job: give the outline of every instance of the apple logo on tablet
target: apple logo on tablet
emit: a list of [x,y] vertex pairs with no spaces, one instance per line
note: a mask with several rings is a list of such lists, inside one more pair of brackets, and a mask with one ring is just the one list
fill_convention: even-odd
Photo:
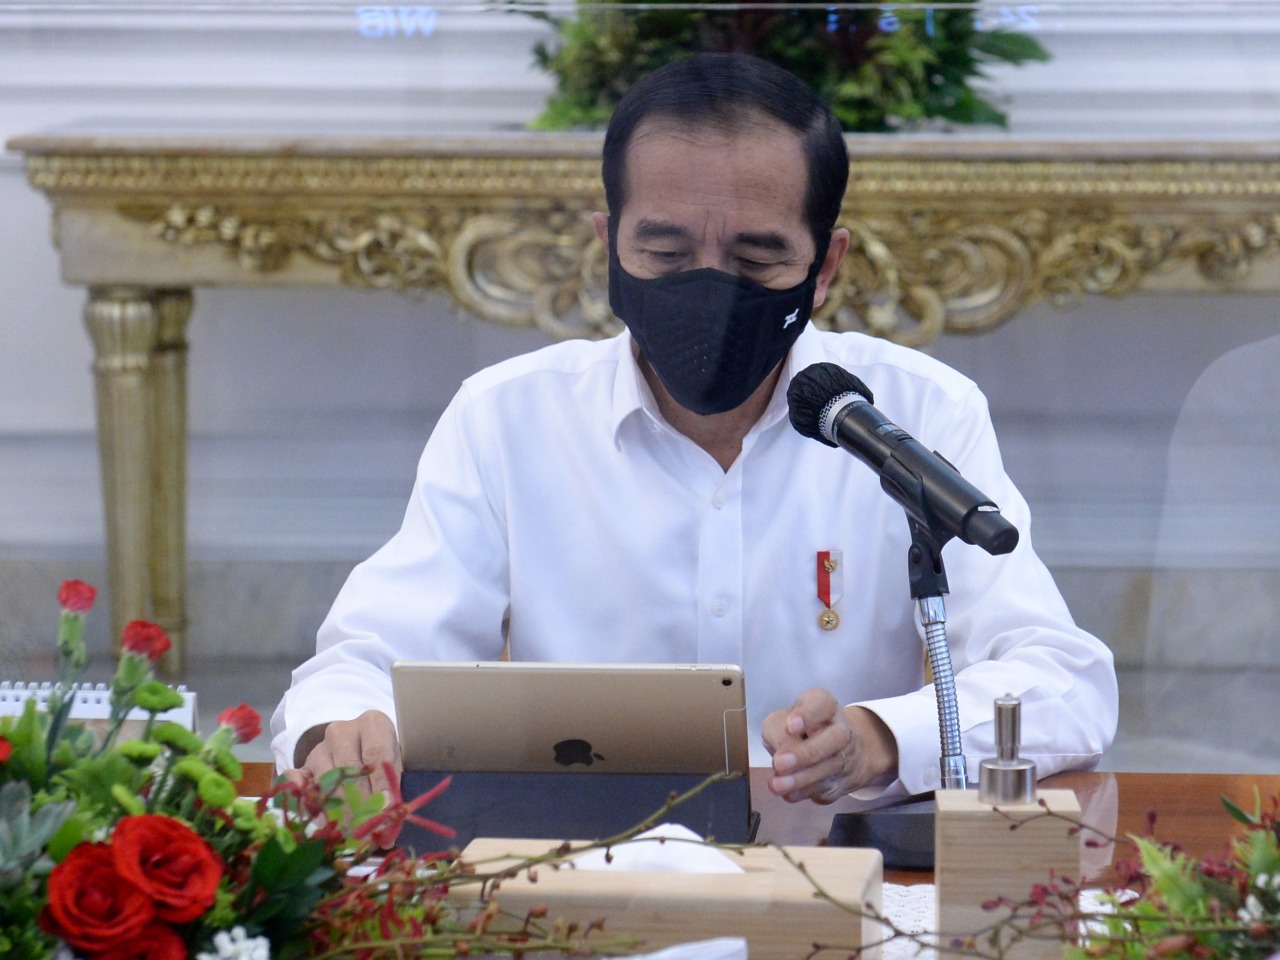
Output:
[[605,758],[601,754],[593,752],[591,744],[587,740],[577,739],[567,739],[554,744],[554,759],[557,764],[566,767],[579,763],[590,767],[595,759],[604,762]]

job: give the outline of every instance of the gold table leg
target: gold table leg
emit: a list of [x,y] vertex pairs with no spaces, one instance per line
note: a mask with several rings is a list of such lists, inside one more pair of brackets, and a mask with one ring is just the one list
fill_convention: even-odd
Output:
[[186,351],[185,328],[193,304],[189,290],[153,290],[137,287],[95,287],[90,289],[84,318],[95,348],[94,370],[114,636],[118,639],[125,623],[136,618],[155,621],[166,629],[174,645],[159,667],[172,676],[182,670],[185,620],[185,392]]
[[184,668],[186,615],[185,600],[186,556],[187,352],[186,328],[192,312],[193,299],[190,289],[157,290],[154,297],[159,324],[157,342],[152,358],[152,391],[154,418],[152,473],[152,535],[151,578],[154,621],[165,628],[174,645],[160,666],[169,675],[180,675]]

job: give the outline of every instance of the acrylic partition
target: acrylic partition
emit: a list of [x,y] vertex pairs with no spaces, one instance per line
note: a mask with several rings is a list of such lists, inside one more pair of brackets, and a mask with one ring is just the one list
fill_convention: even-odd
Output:
[[[841,217],[854,242],[819,324],[898,339],[961,370],[986,392],[1007,469],[1032,506],[1034,542],[1081,624],[1110,643],[1120,667],[1123,716],[1110,768],[1280,772],[1280,740],[1268,711],[1280,678],[1280,425],[1280,65],[1280,10],[1270,3],[1156,2],[797,4],[182,2],[0,3],[0,346],[0,675],[43,679],[50,583],[80,575],[108,587],[115,615],[167,617],[184,642],[191,685],[239,684],[270,711],[348,571],[398,529],[425,437],[467,374],[566,336],[605,336],[620,328],[607,309],[605,262],[589,216],[604,203],[597,156],[613,92],[682,49],[745,50],[789,64],[830,98],[850,132],[851,186]],[[151,341],[131,349],[107,335],[137,315],[152,316]],[[90,623],[91,646],[105,661],[114,629],[105,613]]]

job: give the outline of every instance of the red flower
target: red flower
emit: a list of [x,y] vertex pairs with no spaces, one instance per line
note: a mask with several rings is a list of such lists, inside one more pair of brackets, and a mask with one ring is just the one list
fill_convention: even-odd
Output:
[[187,950],[183,939],[172,929],[164,924],[153,923],[141,931],[127,942],[96,954],[94,960],[186,960]]
[[97,592],[95,587],[80,580],[70,580],[62,582],[58,595],[59,604],[65,610],[72,613],[88,613],[95,601]]
[[228,726],[234,728],[238,743],[248,743],[261,734],[261,718],[257,711],[243,701],[239,706],[225,710],[218,716],[217,721],[220,726]]
[[387,803],[383,810],[353,830],[353,838],[360,839],[369,836],[384,849],[391,848],[406,821],[446,838],[452,838],[457,835],[452,828],[418,815],[417,810],[434,799],[450,786],[452,777],[447,776],[435,786],[408,803],[403,800],[398,780],[390,763],[383,763],[390,789]]
[[74,847],[50,873],[47,888],[47,903],[39,918],[41,928],[79,950],[93,953],[129,942],[152,921],[155,911],[152,901],[147,895],[123,879],[116,869],[111,849],[104,844],[85,844]]
[[168,816],[148,814],[123,817],[113,829],[111,847],[116,868],[122,876],[154,901],[156,917],[174,923],[183,923],[200,917],[212,906],[217,888],[224,872],[222,862],[206,841],[183,823]]
[[8,762],[12,754],[13,749],[11,743],[0,735],[0,763]]
[[156,661],[170,649],[171,643],[164,630],[158,625],[144,620],[133,620],[126,625],[122,634],[121,645],[124,650],[143,656],[152,662]]

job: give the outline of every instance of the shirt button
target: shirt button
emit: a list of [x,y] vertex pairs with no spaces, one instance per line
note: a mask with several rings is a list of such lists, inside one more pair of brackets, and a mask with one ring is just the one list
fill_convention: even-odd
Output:
[[711,606],[712,613],[716,616],[724,616],[726,613],[728,608],[726,603],[722,601],[718,601]]
[[714,508],[719,509],[723,508],[725,501],[725,497],[723,493],[717,492],[713,497],[711,502]]

